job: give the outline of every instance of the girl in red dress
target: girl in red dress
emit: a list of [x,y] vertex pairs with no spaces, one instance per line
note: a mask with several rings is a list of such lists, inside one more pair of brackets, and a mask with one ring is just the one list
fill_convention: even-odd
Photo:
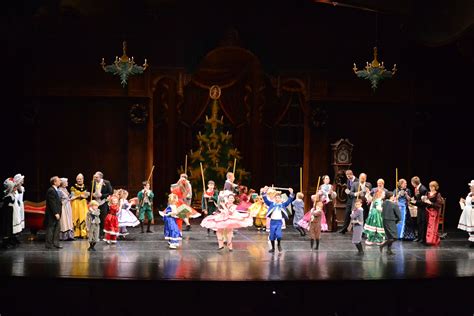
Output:
[[112,195],[109,202],[109,212],[105,219],[104,227],[105,237],[105,241],[109,244],[116,243],[119,232],[119,225],[118,221],[117,214],[119,210],[119,199],[117,195]]

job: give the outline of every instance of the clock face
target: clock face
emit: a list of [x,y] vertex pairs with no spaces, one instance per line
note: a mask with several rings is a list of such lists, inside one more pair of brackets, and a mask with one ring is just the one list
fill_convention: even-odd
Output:
[[348,163],[349,161],[349,154],[346,148],[342,148],[337,154],[337,159],[338,163]]

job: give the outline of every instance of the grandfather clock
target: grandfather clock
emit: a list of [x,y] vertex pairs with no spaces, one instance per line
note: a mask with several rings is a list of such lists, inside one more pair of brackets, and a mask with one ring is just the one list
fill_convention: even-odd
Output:
[[347,187],[347,179],[345,175],[345,171],[351,167],[352,163],[352,152],[354,145],[350,143],[348,139],[341,139],[331,145],[332,153],[332,164],[334,168],[334,181],[337,197],[334,202],[334,205],[336,213],[336,218],[337,224],[344,222],[345,210],[347,200],[347,196],[345,192],[344,192]]

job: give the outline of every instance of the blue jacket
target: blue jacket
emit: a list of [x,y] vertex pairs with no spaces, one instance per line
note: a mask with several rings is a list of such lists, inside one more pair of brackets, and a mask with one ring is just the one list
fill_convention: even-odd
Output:
[[266,194],[263,194],[263,198],[265,203],[268,207],[268,210],[266,216],[268,218],[270,218],[272,213],[278,208],[280,208],[282,212],[282,216],[286,219],[288,220],[289,218],[288,214],[286,210],[287,206],[294,200],[294,194],[291,194],[287,201],[286,201],[282,203],[276,203],[271,201],[267,198]]

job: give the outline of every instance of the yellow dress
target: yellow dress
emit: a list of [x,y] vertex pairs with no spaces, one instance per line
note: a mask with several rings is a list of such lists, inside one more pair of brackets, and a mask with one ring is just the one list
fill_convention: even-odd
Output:
[[[87,198],[79,197],[71,201],[72,215],[74,230],[74,237],[83,237],[83,238],[87,237],[86,226],[86,220],[88,208],[87,203]],[[76,184],[70,188],[72,197],[83,195],[87,192],[84,185],[80,186]]]
[[268,210],[268,206],[262,201],[257,201],[250,206],[248,210],[253,218],[254,216],[255,218],[255,225],[258,227],[265,227],[266,223],[266,214]]

